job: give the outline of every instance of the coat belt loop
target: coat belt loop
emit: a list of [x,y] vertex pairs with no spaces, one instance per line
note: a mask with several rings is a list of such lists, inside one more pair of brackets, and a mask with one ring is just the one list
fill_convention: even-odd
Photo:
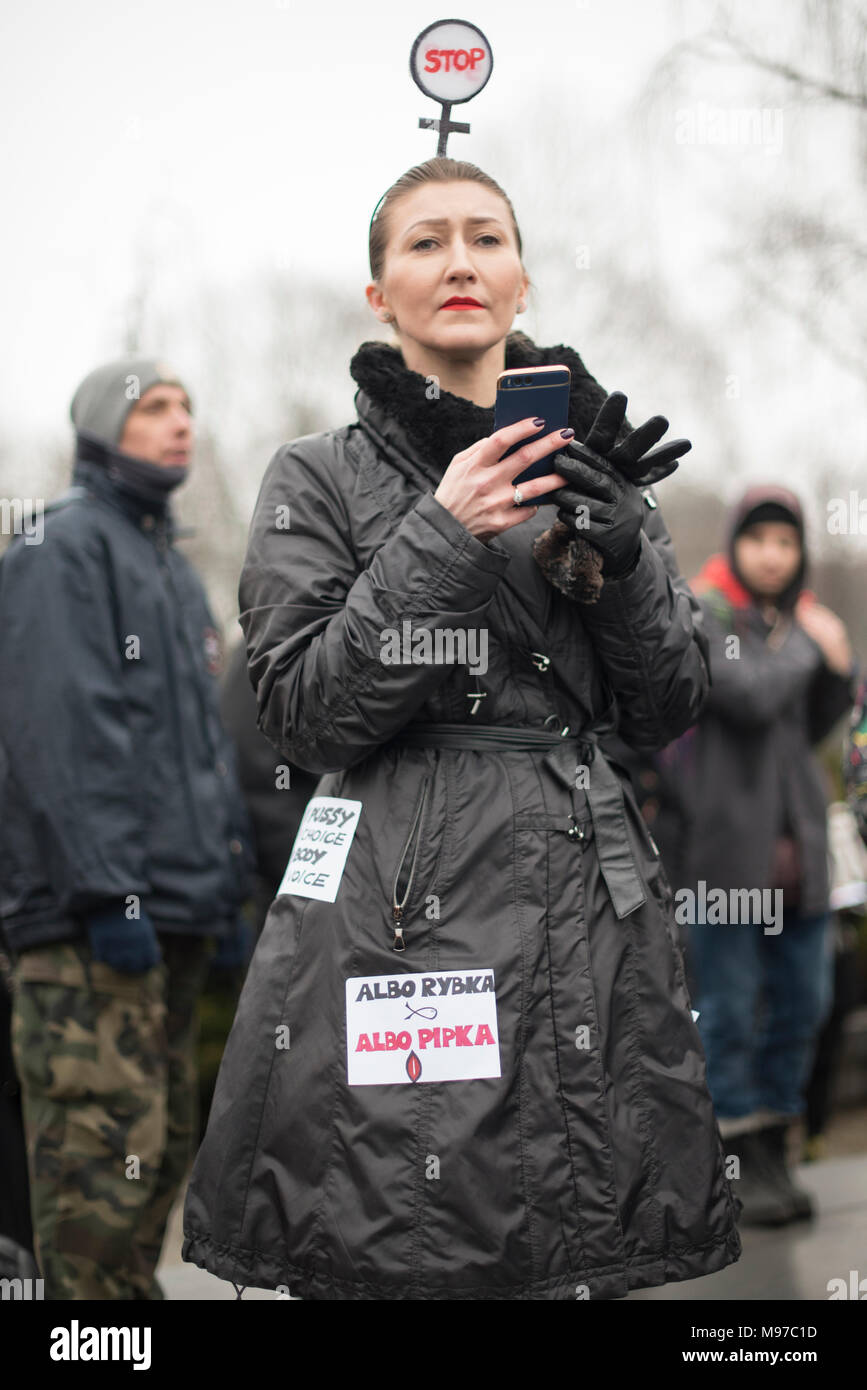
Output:
[[621,782],[594,741],[592,762],[586,792],[592,820],[600,867],[617,917],[621,920],[647,901],[646,894],[630,847]]

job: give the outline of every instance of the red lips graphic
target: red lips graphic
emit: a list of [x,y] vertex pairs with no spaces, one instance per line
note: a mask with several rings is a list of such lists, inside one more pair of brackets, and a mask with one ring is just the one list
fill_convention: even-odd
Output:
[[416,1083],[420,1078],[422,1071],[422,1065],[416,1053],[413,1050],[409,1055],[406,1062],[406,1070],[411,1082]]

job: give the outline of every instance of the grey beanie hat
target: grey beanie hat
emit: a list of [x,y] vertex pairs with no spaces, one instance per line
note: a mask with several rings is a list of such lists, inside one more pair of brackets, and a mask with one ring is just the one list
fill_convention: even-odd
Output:
[[76,431],[84,431],[112,446],[117,446],[121,438],[127,416],[141,396],[154,385],[161,383],[183,386],[176,372],[161,360],[135,357],[127,357],[108,363],[95,369],[81,382],[72,399],[70,413]]

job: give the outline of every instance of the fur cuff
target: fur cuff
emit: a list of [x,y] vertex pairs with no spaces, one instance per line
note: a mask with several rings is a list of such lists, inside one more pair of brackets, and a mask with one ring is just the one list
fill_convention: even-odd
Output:
[[598,601],[603,585],[601,553],[586,539],[575,536],[568,526],[558,520],[550,528],[538,536],[533,545],[533,554],[541,570],[550,583],[572,601],[592,605]]

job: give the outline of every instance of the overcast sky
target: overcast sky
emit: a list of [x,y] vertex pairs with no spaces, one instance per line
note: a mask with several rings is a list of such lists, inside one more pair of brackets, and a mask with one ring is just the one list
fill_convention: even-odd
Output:
[[[199,282],[229,290],[264,269],[280,269],[302,297],[311,273],[342,285],[364,305],[368,220],[379,196],[404,169],[436,153],[436,135],[418,128],[418,117],[439,112],[409,79],[411,41],[429,23],[454,12],[417,0],[300,4],[293,0],[157,0],[134,6],[111,0],[46,0],[30,6],[2,0],[0,95],[4,137],[0,151],[0,306],[6,331],[0,344],[0,432],[7,439],[69,439],[68,402],[83,374],[120,351],[125,313],[145,248],[180,301]],[[640,279],[643,256],[666,268],[684,324],[701,313],[724,347],[732,332],[731,370],[754,383],[755,400],[742,400],[743,429],[760,458],[827,429],[819,399],[842,421],[844,458],[858,467],[852,440],[863,439],[863,386],[835,370],[783,323],[772,353],[731,310],[730,287],[718,261],[730,189],[782,192],[797,182],[823,116],[817,109],[809,130],[788,114],[783,151],[675,146],[675,96],[655,124],[634,120],[634,102],[653,63],[672,45],[712,23],[715,0],[477,0],[458,11],[485,31],[494,51],[494,73],[480,96],[457,112],[473,132],[450,137],[448,154],[471,159],[501,179],[514,200],[530,253],[553,224],[563,258],[585,239],[576,213],[565,227],[557,222],[557,207],[602,209],[618,184],[609,233],[621,259]],[[655,397],[655,377],[672,364],[624,357],[620,343],[597,330],[590,346],[583,339],[584,281],[576,274],[568,296],[556,293],[555,267],[539,257],[528,266],[541,291],[520,326],[541,342],[571,342],[608,387],[636,388],[641,409],[669,409]],[[775,43],[784,33],[790,0],[734,0],[737,14]],[[713,468],[713,405],[689,392],[678,407],[677,433],[706,433],[705,464]],[[536,124],[548,131],[544,167],[556,160],[567,189],[536,184]],[[836,156],[830,148],[811,173],[819,200],[844,196],[832,186]],[[708,72],[708,100],[734,99],[723,72]],[[600,156],[621,121],[616,171]],[[333,369],[351,404],[348,360]],[[226,355],[235,373],[245,366],[227,334]],[[806,364],[816,395],[809,402],[799,375]],[[788,379],[771,383],[772,402],[761,399],[766,373]],[[152,345],[175,361],[173,344]],[[382,332],[371,314],[369,337]]]
[[[378,196],[403,169],[435,153],[435,134],[418,130],[418,116],[439,114],[408,77],[408,56],[414,36],[441,14],[428,0],[301,4],[293,0],[152,0],[142,7],[109,0],[48,0],[29,6],[3,0],[0,71],[3,129],[0,180],[6,212],[0,225],[0,300],[7,329],[1,349],[0,409],[8,426],[64,424],[71,389],[94,362],[117,351],[118,317],[130,286],[138,238],[171,208],[166,234],[192,273],[230,281],[263,263],[297,269],[300,294],[305,265],[331,272],[364,293],[367,225]],[[475,2],[460,13],[480,26],[492,44],[495,69],[486,89],[466,110],[474,132],[450,138],[449,154],[482,160],[482,136],[500,121],[521,130],[520,91],[575,83],[603,109],[627,99],[630,76],[647,62],[648,48],[661,42],[651,3]]]

